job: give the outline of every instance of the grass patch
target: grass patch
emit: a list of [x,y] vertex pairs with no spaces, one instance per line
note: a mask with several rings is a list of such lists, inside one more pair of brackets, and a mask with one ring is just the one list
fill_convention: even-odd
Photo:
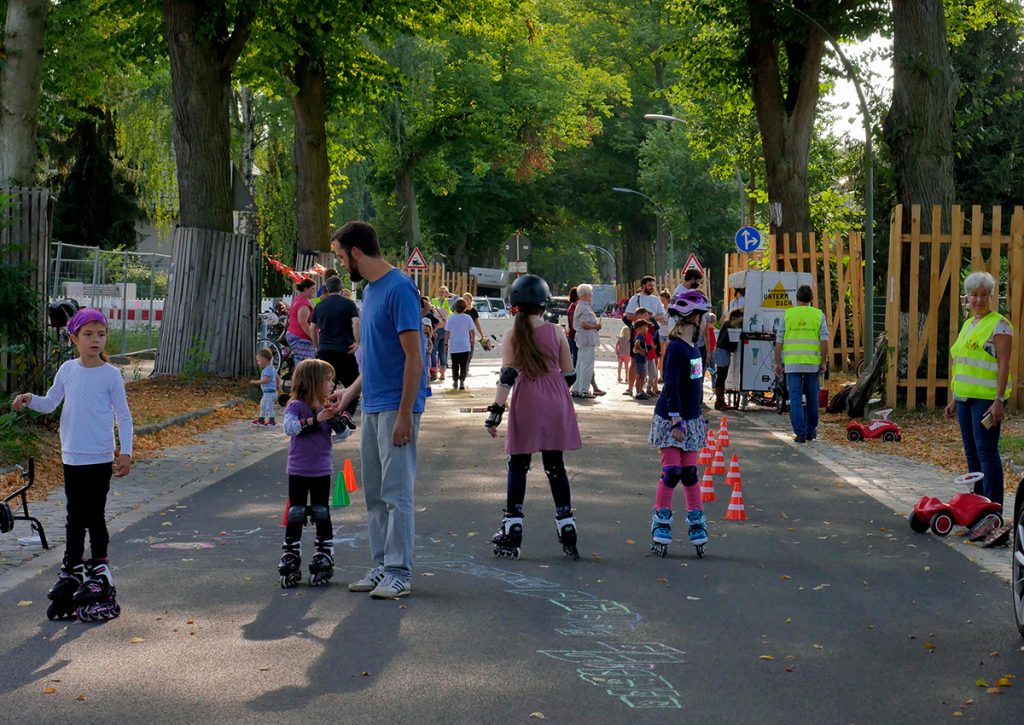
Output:
[[[157,347],[160,327],[153,327],[148,324],[142,324],[126,328],[127,342],[126,352],[135,352]],[[116,322],[108,328],[108,335],[106,349],[107,355],[117,355],[122,353],[122,330]]]
[[1024,458],[1024,435],[1000,435],[1000,447],[1003,453],[1013,458],[1015,461]]

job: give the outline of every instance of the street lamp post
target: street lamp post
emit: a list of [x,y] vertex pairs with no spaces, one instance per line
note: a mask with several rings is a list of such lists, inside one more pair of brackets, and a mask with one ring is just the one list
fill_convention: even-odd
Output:
[[[746,186],[743,180],[739,166],[734,162],[733,164],[736,177],[739,196],[739,216],[740,228],[746,226],[746,221],[744,208],[746,201]],[[644,119],[650,121],[663,121],[673,123],[686,124],[683,119],[673,116],[665,114],[645,114]]]
[[803,11],[781,0],[770,0],[774,5],[792,12],[816,28],[826,39],[839,58],[847,75],[854,85],[857,94],[865,132],[865,153],[864,157],[865,175],[865,289],[865,323],[864,358],[866,363],[870,365],[874,348],[874,265],[873,210],[873,169],[874,161],[871,119],[857,68],[842,51],[837,42],[820,23]]
[[664,230],[667,229],[669,237],[668,264],[669,269],[674,261],[674,235],[670,227],[665,220],[665,209],[662,205],[649,196],[641,192],[625,187],[614,187],[611,189],[615,192],[633,194],[641,197],[651,203],[655,210],[657,226],[656,236],[659,240],[663,239]]
[[616,260],[609,250],[597,245],[590,244],[586,244],[585,247],[587,249],[599,251],[605,254],[611,262],[611,269],[612,271],[611,280],[613,284],[617,281],[616,276]]

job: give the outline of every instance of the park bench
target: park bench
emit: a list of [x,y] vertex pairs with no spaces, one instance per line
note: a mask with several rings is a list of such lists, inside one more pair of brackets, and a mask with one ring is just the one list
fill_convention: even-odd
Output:
[[[34,481],[34,458],[28,458],[27,469],[19,465],[15,466],[21,478],[25,482],[23,486],[5,497],[0,504],[0,533],[8,533],[13,529],[15,521],[23,520],[29,522],[32,529],[38,533],[41,545],[45,549],[49,548],[42,524],[37,518],[31,516],[29,512],[26,493],[31,487]],[[20,497],[21,504],[17,514],[13,513],[10,502]]]

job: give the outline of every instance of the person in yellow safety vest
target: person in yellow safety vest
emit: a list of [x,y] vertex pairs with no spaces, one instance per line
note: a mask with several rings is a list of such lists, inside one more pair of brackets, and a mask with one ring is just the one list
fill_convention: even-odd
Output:
[[1003,504],[1003,467],[999,451],[1001,423],[1004,417],[1004,401],[1010,396],[1013,386],[1010,364],[1013,340],[1013,329],[1010,321],[992,308],[998,306],[994,297],[995,281],[988,272],[973,272],[963,282],[971,316],[965,321],[956,341],[950,349],[951,398],[944,410],[946,418],[958,417],[967,465],[970,472],[983,472],[984,478],[975,484],[975,492],[997,503]]
[[790,404],[790,417],[797,444],[816,439],[819,416],[819,376],[827,370],[829,355],[829,336],[824,314],[821,310],[812,306],[813,292],[810,286],[802,285],[796,291],[796,306],[786,310],[784,328],[780,332],[775,348],[775,375],[785,374]]

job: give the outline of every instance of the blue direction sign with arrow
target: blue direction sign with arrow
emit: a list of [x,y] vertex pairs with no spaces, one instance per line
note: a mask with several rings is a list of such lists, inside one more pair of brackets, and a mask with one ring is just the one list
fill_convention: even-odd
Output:
[[749,226],[744,226],[738,230],[735,236],[735,244],[739,251],[746,253],[753,252],[759,249],[762,242],[762,238],[758,230]]

